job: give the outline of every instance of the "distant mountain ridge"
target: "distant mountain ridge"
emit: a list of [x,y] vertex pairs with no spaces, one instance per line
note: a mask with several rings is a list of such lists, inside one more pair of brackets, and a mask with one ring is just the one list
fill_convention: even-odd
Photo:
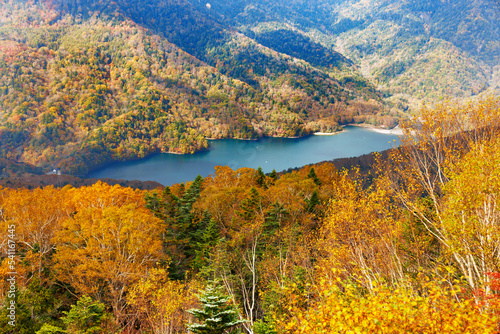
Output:
[[[390,127],[395,125],[401,112],[425,99],[434,99],[444,95],[466,97],[491,88],[499,74],[499,2],[480,0],[470,4],[462,0],[450,5],[421,1],[294,1],[245,1],[145,0],[131,1],[63,0],[39,1],[3,0],[0,5],[0,157],[26,162],[46,168],[57,166],[67,173],[83,174],[110,161],[136,159],[155,152],[190,153],[208,148],[206,138],[255,138],[261,136],[303,136],[315,131],[336,131],[341,124],[366,122]],[[477,39],[470,41],[463,37],[476,33]]]
[[[498,1],[484,0],[471,2],[467,1],[396,1],[392,0],[372,1],[298,1],[291,3],[284,1],[247,1],[243,11],[233,10],[229,20],[250,36],[268,35],[274,31],[291,30],[308,36],[314,41],[341,53],[359,66],[362,74],[380,90],[401,101],[411,100],[415,106],[424,98],[434,99],[443,96],[452,96],[466,97],[490,88],[498,87],[498,83],[492,78],[500,72],[500,6]],[[215,11],[220,7],[225,8],[227,1],[214,1],[210,3]],[[258,21],[252,21],[248,14],[250,10],[268,15],[255,15]],[[228,14],[228,9],[220,10]]]
[[[327,66],[332,63],[331,58],[336,59],[339,64],[348,57],[368,80],[379,90],[394,97],[388,101],[407,103],[408,99],[415,108],[422,99],[434,99],[443,96],[467,97],[498,85],[493,78],[500,73],[500,6],[498,1],[488,0],[467,1],[391,0],[340,0],[336,1],[320,0],[311,1],[219,0],[204,2],[198,0],[164,1],[141,0],[133,2],[117,1],[115,11],[160,34],[189,53],[215,67],[222,53],[220,49],[227,45],[228,34],[240,31],[250,38],[276,51],[307,61],[312,65],[322,67],[321,61],[325,60]],[[246,74],[228,73],[250,83],[256,83]],[[95,0],[88,8],[102,8]]]

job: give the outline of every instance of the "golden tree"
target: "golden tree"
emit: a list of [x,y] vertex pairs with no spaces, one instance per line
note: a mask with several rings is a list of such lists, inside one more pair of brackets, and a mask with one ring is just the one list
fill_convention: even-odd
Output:
[[406,134],[401,148],[393,152],[388,176],[394,195],[408,212],[424,225],[429,234],[436,238],[445,250],[444,257],[454,261],[471,289],[488,289],[488,271],[498,270],[498,249],[492,246],[497,241],[498,218],[497,194],[499,190],[495,181],[500,168],[497,163],[500,116],[500,102],[498,98],[489,97],[481,100],[472,100],[466,104],[458,105],[450,103],[438,105],[435,109],[423,109],[421,114],[406,125]]
[[[68,217],[70,212],[68,204],[66,200],[67,192],[67,188],[59,189],[50,186],[42,189],[38,188],[33,190],[23,189],[2,189],[0,203],[0,222],[2,225],[2,231],[7,231],[9,226],[15,225],[15,237],[20,249],[17,249],[17,255],[23,250],[26,267],[26,272],[38,273],[39,278],[43,281],[43,277],[41,277],[41,272],[48,263],[50,254],[55,248],[55,244],[53,238],[60,229],[62,221]],[[25,271],[19,265],[18,270]],[[3,232],[4,239],[8,235]],[[30,279],[30,277],[25,277],[25,279]]]
[[139,319],[146,324],[156,334],[169,334],[181,332],[185,330],[185,326],[188,319],[188,315],[185,311],[195,306],[197,297],[195,296],[196,282],[188,283],[177,281],[173,281],[168,278],[168,272],[164,269],[151,269],[146,277],[137,282],[130,290],[128,301],[139,313]]
[[71,217],[64,221],[61,229],[54,238],[57,248],[55,269],[62,281],[73,286],[79,294],[89,294],[95,299],[111,304],[116,321],[122,323],[126,322],[126,296],[128,288],[138,280],[161,256],[161,222],[146,208],[141,192],[126,188],[99,183],[93,186],[73,190],[71,200],[75,210]]

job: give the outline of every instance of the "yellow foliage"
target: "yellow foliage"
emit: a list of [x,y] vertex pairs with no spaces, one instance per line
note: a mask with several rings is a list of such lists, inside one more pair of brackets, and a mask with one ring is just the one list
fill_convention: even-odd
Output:
[[321,279],[317,286],[318,292],[317,297],[307,310],[291,304],[289,316],[276,320],[282,333],[313,333],[317,334],[346,333],[497,333],[500,319],[494,312],[482,312],[473,299],[456,300],[455,296],[460,291],[456,289],[447,290],[442,288],[435,282],[429,282],[425,287],[425,294],[419,295],[403,286],[395,290],[383,284],[375,286],[371,294],[355,285],[346,281],[335,284]]
[[364,286],[371,290],[380,275],[395,280],[402,278],[401,267],[398,259],[397,248],[394,242],[398,232],[398,227],[396,219],[398,210],[391,200],[382,184],[377,182],[368,189],[364,190],[355,176],[350,176],[344,171],[330,202],[329,214],[324,223],[322,232],[323,238],[320,242],[324,258],[319,261],[321,268],[326,271],[333,268],[344,269],[350,276],[355,275]]
[[161,257],[161,221],[152,214],[146,207],[141,193],[131,189],[99,183],[93,186],[69,190],[74,212],[62,225],[54,240],[57,245],[57,252],[54,256],[55,263],[54,268],[59,275],[59,279],[75,287],[78,293],[91,295],[96,299],[102,300],[104,294],[110,300],[104,300],[111,304],[116,319],[120,322],[125,305],[125,296],[128,289],[132,284],[138,281],[141,275]]
[[488,292],[488,286],[490,281],[488,273],[498,271],[500,266],[500,137],[490,140],[484,141],[475,145],[471,151],[465,155],[463,159],[454,165],[449,176],[450,180],[444,187],[442,222],[440,226],[448,248],[455,258],[470,286],[474,289],[480,288]]
[[[44,268],[50,264],[50,254],[56,247],[52,239],[61,227],[61,222],[68,217],[68,206],[65,200],[66,191],[49,186],[42,189],[38,188],[33,190],[21,189],[10,189],[6,188],[0,189],[0,229],[1,233],[0,242],[3,246],[2,253],[6,254],[8,230],[12,231],[16,244],[15,267],[19,276],[18,283],[22,286],[36,274],[40,280],[44,281],[41,273]],[[5,259],[0,274],[2,278],[10,271],[6,269],[7,263]],[[19,254],[24,254],[22,263]]]
[[130,289],[130,293],[128,297],[129,304],[136,308],[140,314],[140,318],[145,320],[155,334],[167,334],[184,331],[188,315],[185,311],[193,307],[197,300],[195,294],[196,286],[196,282],[189,284],[179,281],[175,281],[169,280],[167,271],[163,269],[151,269],[148,276],[142,279]]
[[486,97],[460,105],[453,104],[448,101],[431,110],[425,109],[407,125],[406,134],[403,140],[404,145],[392,155],[392,166],[388,173],[395,199],[426,228],[427,232],[438,240],[444,251],[442,255],[444,262],[454,262],[467,282],[470,289],[487,289],[488,280],[487,273],[491,271],[498,271],[499,259],[498,241],[500,240],[499,219],[499,203],[500,185],[497,180],[500,169],[498,157],[500,153],[498,126],[500,122],[500,99],[496,97]]

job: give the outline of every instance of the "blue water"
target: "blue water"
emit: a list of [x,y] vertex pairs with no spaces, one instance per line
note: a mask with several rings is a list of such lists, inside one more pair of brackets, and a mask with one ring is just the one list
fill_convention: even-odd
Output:
[[376,151],[381,151],[395,146],[398,136],[379,133],[362,128],[349,126],[341,133],[331,136],[311,136],[304,138],[293,139],[287,138],[265,138],[253,141],[227,139],[210,141],[211,150],[190,155],[156,154],[147,158],[135,161],[114,163],[89,174],[88,177],[97,178],[109,178],[130,180],[155,181],[165,185],[189,181],[193,180],[197,175],[207,176],[214,173],[214,167],[220,165],[226,165],[234,169],[245,167],[257,168],[261,166],[265,173],[270,172],[274,169],[279,172],[286,169],[338,158],[358,156]]

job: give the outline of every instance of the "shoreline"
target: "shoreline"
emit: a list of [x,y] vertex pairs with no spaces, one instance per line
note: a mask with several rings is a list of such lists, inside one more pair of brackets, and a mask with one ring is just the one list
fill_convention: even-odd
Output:
[[[331,136],[339,134],[345,131],[345,126],[352,126],[361,127],[374,132],[385,134],[390,134],[399,136],[403,135],[402,129],[398,126],[392,129],[384,129],[368,124],[346,124],[342,126],[343,130],[332,132],[334,133],[324,132],[314,132],[304,136],[285,137],[275,136],[263,136],[259,138],[253,138],[249,139],[245,138],[206,138],[207,140],[214,141],[228,139],[246,141],[256,141],[267,138],[273,138],[296,139],[304,138],[310,136]],[[132,162],[148,158],[156,154],[188,155],[189,155],[211,151],[212,149],[209,144],[208,149],[198,150],[192,153],[165,152],[160,150],[156,150],[142,158],[135,157],[130,159],[122,160],[114,160],[108,161],[98,166],[96,166],[90,169],[84,174],[65,174],[69,175],[87,178],[91,178],[90,174],[98,170],[103,169],[117,163]]]
[[343,131],[337,131],[332,133],[324,132],[314,132],[313,135],[324,136],[329,136],[336,135],[342,132]]
[[371,131],[383,134],[390,134],[400,136],[404,135],[403,131],[399,126],[399,125],[395,127],[392,129],[386,129],[371,125],[367,124],[348,124],[345,126],[352,126],[361,127]]

